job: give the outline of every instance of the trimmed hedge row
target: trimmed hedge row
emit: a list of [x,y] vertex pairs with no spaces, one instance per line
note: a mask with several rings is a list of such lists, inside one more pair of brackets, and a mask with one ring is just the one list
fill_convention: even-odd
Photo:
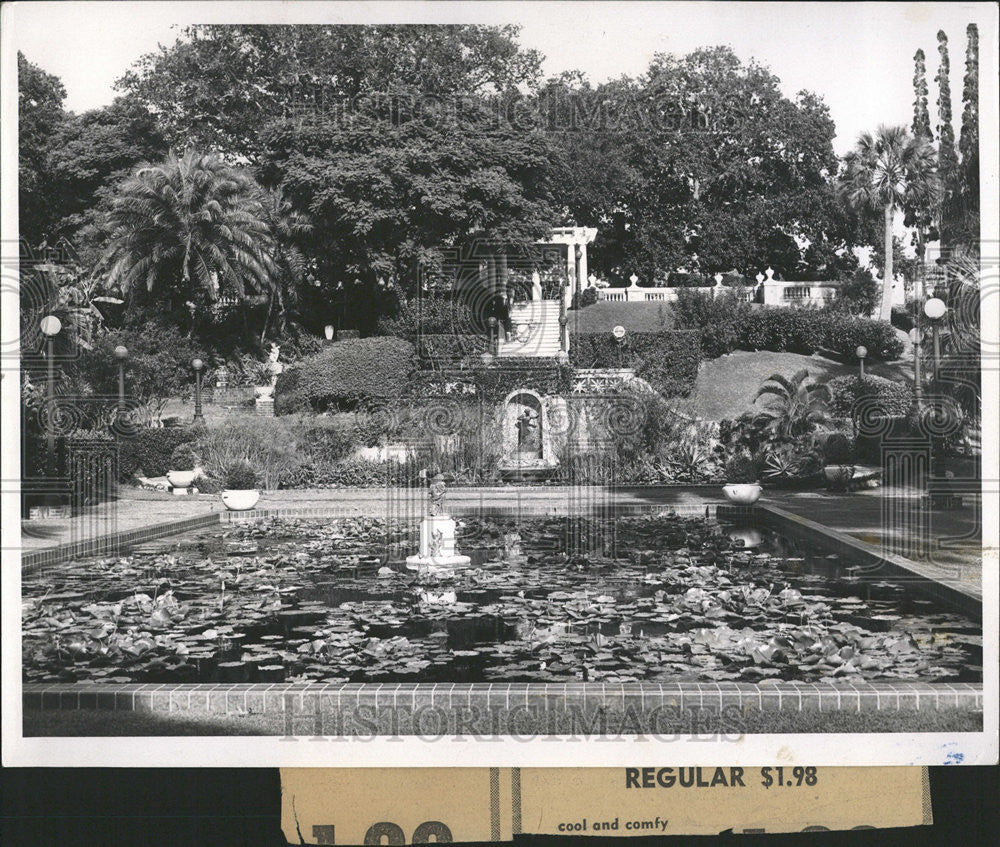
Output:
[[570,354],[572,365],[581,368],[633,368],[638,376],[644,379],[665,397],[687,396],[693,388],[700,362],[699,332],[690,330],[671,330],[654,333],[628,333],[620,342],[606,334],[574,336]]
[[338,342],[288,368],[279,376],[275,390],[275,410],[277,414],[345,408],[363,400],[398,397],[403,393],[417,365],[416,350],[412,344],[400,338],[390,337],[373,337]]
[[894,360],[902,354],[904,344],[890,323],[859,317],[836,309],[761,307],[745,303],[732,296],[715,297],[697,292],[681,291],[672,307],[675,325],[700,329],[703,357],[714,358],[739,349],[795,352],[809,355],[822,348],[853,361],[855,349],[860,345],[866,346],[869,360]]

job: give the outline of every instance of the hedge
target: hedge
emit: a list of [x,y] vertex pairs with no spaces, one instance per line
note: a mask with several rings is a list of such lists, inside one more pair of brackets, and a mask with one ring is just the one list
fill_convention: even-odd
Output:
[[170,464],[172,453],[179,445],[196,441],[200,429],[193,427],[165,427],[163,428],[143,428],[130,435],[118,439],[119,457],[119,481],[127,481],[140,474],[147,477],[163,476],[171,469]]
[[687,396],[693,388],[700,362],[699,332],[691,330],[672,330],[653,333],[628,333],[620,342],[607,334],[575,336],[570,351],[571,364],[579,368],[633,368],[637,376],[644,379],[665,397]]
[[868,374],[863,380],[856,376],[847,375],[834,378],[826,382],[831,396],[829,407],[832,414],[839,418],[851,418],[857,416],[861,408],[865,408],[865,417],[902,417],[909,413],[913,404],[913,394],[910,385]]
[[310,410],[317,411],[349,407],[367,399],[386,399],[402,396],[417,364],[415,346],[402,339],[393,337],[373,337],[338,342],[288,368],[279,376],[275,390],[275,412],[279,414]]
[[890,323],[859,317],[834,309],[762,307],[744,303],[730,295],[715,297],[709,294],[681,290],[672,306],[674,325],[699,329],[701,333],[701,347],[703,358],[715,358],[738,349],[750,350],[789,351],[810,355],[821,349],[831,351],[849,360],[855,360],[854,350],[861,344],[868,349],[868,358],[873,361],[898,359],[905,346]]
[[488,351],[488,340],[482,336],[470,334],[424,334],[417,339],[417,347],[421,360],[426,363],[437,364],[445,364],[457,362],[472,356],[477,356]]

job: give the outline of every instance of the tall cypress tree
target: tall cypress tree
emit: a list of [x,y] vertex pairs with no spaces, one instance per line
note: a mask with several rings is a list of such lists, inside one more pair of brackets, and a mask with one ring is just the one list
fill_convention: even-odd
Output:
[[929,123],[928,102],[928,88],[926,78],[926,72],[925,55],[923,49],[918,49],[914,56],[915,71],[913,81],[915,95],[914,106],[914,117],[912,127],[912,133],[915,138],[923,136],[930,140],[934,137]]
[[971,22],[967,28],[967,42],[963,97],[963,109],[959,145],[961,160],[958,176],[959,185],[958,190],[959,211],[962,219],[962,240],[970,244],[977,244],[979,239],[979,131],[978,86],[979,59],[978,52],[978,27]]
[[938,173],[944,187],[941,208],[941,235],[943,243],[950,243],[951,220],[954,213],[955,180],[957,165],[957,157],[952,119],[952,112],[950,86],[950,63],[948,51],[948,38],[943,30],[939,30],[937,36],[940,59],[939,69],[935,79],[938,85],[938,119],[937,134],[939,139],[938,150]]

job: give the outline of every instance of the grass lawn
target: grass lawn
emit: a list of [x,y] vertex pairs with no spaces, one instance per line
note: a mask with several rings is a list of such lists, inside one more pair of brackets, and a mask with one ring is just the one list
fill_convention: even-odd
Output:
[[[754,352],[738,351],[702,363],[691,397],[676,402],[679,408],[691,415],[711,420],[737,417],[750,406],[760,385],[775,372],[789,377],[801,369],[806,369],[813,378],[824,380],[847,374],[858,374],[856,365],[846,365],[816,354],[809,356],[795,353],[762,351]],[[899,381],[912,381],[912,361],[905,358],[893,363],[875,363],[865,369],[867,373]]]
[[672,314],[668,304],[661,302],[619,302],[601,301],[581,309],[571,310],[568,314],[570,332],[576,334],[596,334],[610,331],[617,325],[622,325],[627,331],[642,332],[658,332],[672,327]]
[[[284,736],[287,730],[282,714],[215,715],[94,710],[25,710],[22,730],[25,736],[77,737],[82,736],[263,736]],[[778,712],[750,710],[721,728],[726,737],[733,738],[740,734],[797,733],[979,732],[983,729],[983,713],[961,711],[843,712]],[[487,721],[468,720],[463,722],[463,732],[484,735],[492,735],[497,730]],[[546,723],[546,729],[557,734],[582,733],[580,725],[556,720]],[[621,710],[608,709],[605,713],[608,734],[614,736],[622,723]],[[710,732],[714,722],[709,721],[688,729],[662,727],[659,732],[665,736],[675,732]],[[294,732],[299,735],[314,735],[313,719],[305,717],[296,722]],[[397,727],[401,735],[408,734],[405,717],[398,724],[379,726],[383,733]],[[336,717],[324,716],[324,727],[338,727]],[[371,735],[373,723],[360,724],[362,735]],[[635,734],[633,724],[624,734]],[[427,736],[439,734],[427,727]],[[337,731],[330,729],[323,734],[334,735]]]

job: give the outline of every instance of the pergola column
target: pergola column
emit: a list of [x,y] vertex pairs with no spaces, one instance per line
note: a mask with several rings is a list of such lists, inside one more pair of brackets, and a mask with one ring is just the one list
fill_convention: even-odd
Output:
[[579,247],[580,252],[579,263],[579,267],[580,285],[581,289],[589,284],[589,278],[587,258],[587,243],[582,243]]
[[570,242],[567,246],[567,275],[568,287],[572,293],[577,291],[577,281],[575,251],[575,245]]

